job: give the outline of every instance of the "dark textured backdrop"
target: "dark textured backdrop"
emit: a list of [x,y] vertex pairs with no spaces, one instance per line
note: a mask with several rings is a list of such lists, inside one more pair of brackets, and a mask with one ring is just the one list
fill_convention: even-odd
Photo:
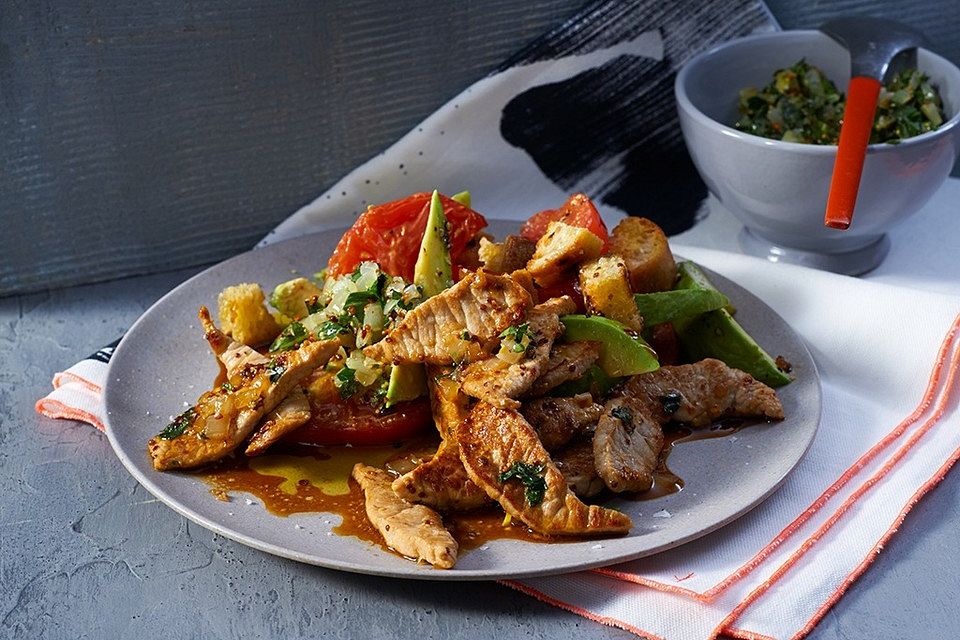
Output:
[[[0,295],[214,262],[246,249],[275,224],[368,157],[390,144],[418,121],[532,39],[576,11],[582,0],[454,2],[357,0],[350,2],[219,0],[202,3],[127,3],[110,0],[67,2],[8,1],[0,5]],[[870,13],[904,20],[926,30],[938,51],[960,62],[960,15],[954,1],[907,2],[853,0],[810,2],[772,1],[769,6],[785,28],[811,27],[839,13]]]

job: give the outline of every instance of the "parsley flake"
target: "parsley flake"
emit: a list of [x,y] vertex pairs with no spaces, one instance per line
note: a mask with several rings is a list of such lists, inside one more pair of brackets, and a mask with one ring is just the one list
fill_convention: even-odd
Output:
[[276,383],[285,372],[287,369],[285,362],[278,361],[277,359],[271,359],[267,366],[266,370],[269,376],[271,383]]
[[682,403],[683,397],[679,391],[672,390],[658,397],[664,411],[668,415],[674,415],[680,408]]
[[304,326],[299,322],[293,322],[285,328],[270,346],[269,351],[272,352],[286,351],[294,349],[308,338],[308,333]]
[[176,438],[183,434],[192,423],[196,413],[194,407],[190,407],[178,416],[157,435],[160,438],[168,440]]
[[611,415],[619,420],[626,427],[630,427],[633,419],[633,412],[627,406],[617,406],[611,410]]
[[344,365],[338,372],[335,377],[335,384],[339,389],[341,398],[348,398],[355,394],[359,388],[359,383],[356,379],[356,371]]
[[546,482],[542,475],[546,469],[544,464],[531,465],[522,461],[517,461],[508,470],[500,474],[498,479],[501,484],[515,478],[521,481],[525,488],[525,498],[532,507],[542,503],[546,489]]

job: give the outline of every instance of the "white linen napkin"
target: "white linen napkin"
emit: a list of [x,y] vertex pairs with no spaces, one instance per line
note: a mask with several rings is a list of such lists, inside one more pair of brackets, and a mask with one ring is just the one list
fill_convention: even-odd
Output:
[[[824,420],[810,452],[782,488],[757,509],[713,534],[663,554],[602,570],[515,582],[508,585],[592,619],[665,640],[696,640],[724,633],[749,638],[790,638],[804,635],[873,557],[915,501],[946,472],[960,448],[953,379],[957,366],[957,299],[691,247],[675,247],[676,252],[737,281],[776,309],[808,342],[823,378]],[[556,207],[570,191],[581,189],[606,199],[599,206],[608,225],[622,217],[616,190],[631,178],[624,168],[638,145],[560,178],[536,153],[506,140],[502,128],[503,112],[522,94],[620,68],[625,61],[653,61],[666,78],[698,47],[771,24],[763,6],[748,1],[715,7],[635,1],[599,3],[491,76],[468,88],[389,149],[365,164],[279,226],[261,244],[349,223],[367,205],[435,187],[447,192],[471,189],[476,208],[492,218],[520,220],[539,209]],[[99,390],[106,375],[107,352],[54,377],[55,392],[37,402],[37,410],[46,415],[102,424]],[[655,129],[669,132],[673,112],[641,113],[642,117],[666,118]],[[709,24],[706,36],[696,25]],[[683,49],[677,42],[697,43]]]

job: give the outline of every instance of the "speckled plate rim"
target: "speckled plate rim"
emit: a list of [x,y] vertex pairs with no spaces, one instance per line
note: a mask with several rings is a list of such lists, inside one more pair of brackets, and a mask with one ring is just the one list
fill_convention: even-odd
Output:
[[[145,451],[146,440],[159,429],[141,424],[145,402],[131,408],[127,401],[133,388],[125,381],[137,372],[136,362],[142,359],[151,339],[145,333],[165,326],[176,336],[186,331],[176,311],[185,299],[202,295],[209,305],[222,286],[243,280],[237,277],[251,265],[264,276],[253,280],[270,285],[288,278],[295,268],[322,262],[344,229],[331,229],[235,256],[190,278],[157,301],[132,326],[113,354],[104,391],[107,436],[118,458],[135,479],[154,496],[186,518],[218,534],[267,553],[318,566],[373,575],[432,580],[479,580],[512,579],[583,570],[630,560],[664,551],[708,534],[744,515],[776,491],[804,457],[816,434],[821,414],[821,393],[819,375],[810,352],[795,331],[768,306],[740,286],[711,271],[710,276],[738,308],[738,318],[761,343],[786,356],[798,374],[796,381],[778,390],[788,416],[784,423],[754,425],[740,431],[739,438],[761,448],[746,457],[747,466],[767,449],[777,455],[773,465],[761,472],[763,482],[729,495],[711,491],[711,481],[722,483],[739,464],[742,470],[744,446],[719,454],[720,439],[683,445],[671,455],[671,467],[697,457],[691,449],[697,448],[712,455],[711,463],[678,471],[688,484],[682,492],[653,501],[618,501],[615,505],[634,516],[635,528],[625,537],[552,544],[541,544],[507,540],[492,540],[487,551],[474,550],[464,554],[453,570],[438,570],[411,562],[354,538],[330,536],[331,514],[311,514],[291,533],[290,518],[274,517],[258,504],[238,519],[210,495],[205,484],[185,474],[162,474],[152,470]],[[676,520],[663,518],[642,528],[635,514],[656,508],[680,510],[696,507],[679,527]],[[327,534],[314,549],[305,549],[301,543],[309,522],[311,534]],[[518,223],[491,221],[491,231],[499,236],[514,230]],[[676,500],[679,495],[698,497],[695,488],[707,494],[692,506]],[[122,432],[120,425],[131,420],[140,427]],[[164,397],[165,414],[178,412]],[[187,339],[200,336],[195,324]],[[209,359],[210,373],[215,366],[208,352],[201,359]],[[260,528],[251,534],[251,522]],[[196,381],[209,383],[210,375]]]

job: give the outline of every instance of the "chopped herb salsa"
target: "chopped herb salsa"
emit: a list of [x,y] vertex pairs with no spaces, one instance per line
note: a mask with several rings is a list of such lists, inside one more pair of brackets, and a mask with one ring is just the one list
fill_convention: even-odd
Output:
[[[775,71],[772,82],[761,90],[751,87],[740,90],[738,107],[741,118],[734,125],[739,130],[763,137],[791,142],[830,145],[837,144],[845,106],[845,97],[822,71],[803,60],[788,68]],[[927,76],[916,69],[909,69],[896,74],[880,91],[870,143],[893,143],[937,129],[944,121],[941,97]]]

